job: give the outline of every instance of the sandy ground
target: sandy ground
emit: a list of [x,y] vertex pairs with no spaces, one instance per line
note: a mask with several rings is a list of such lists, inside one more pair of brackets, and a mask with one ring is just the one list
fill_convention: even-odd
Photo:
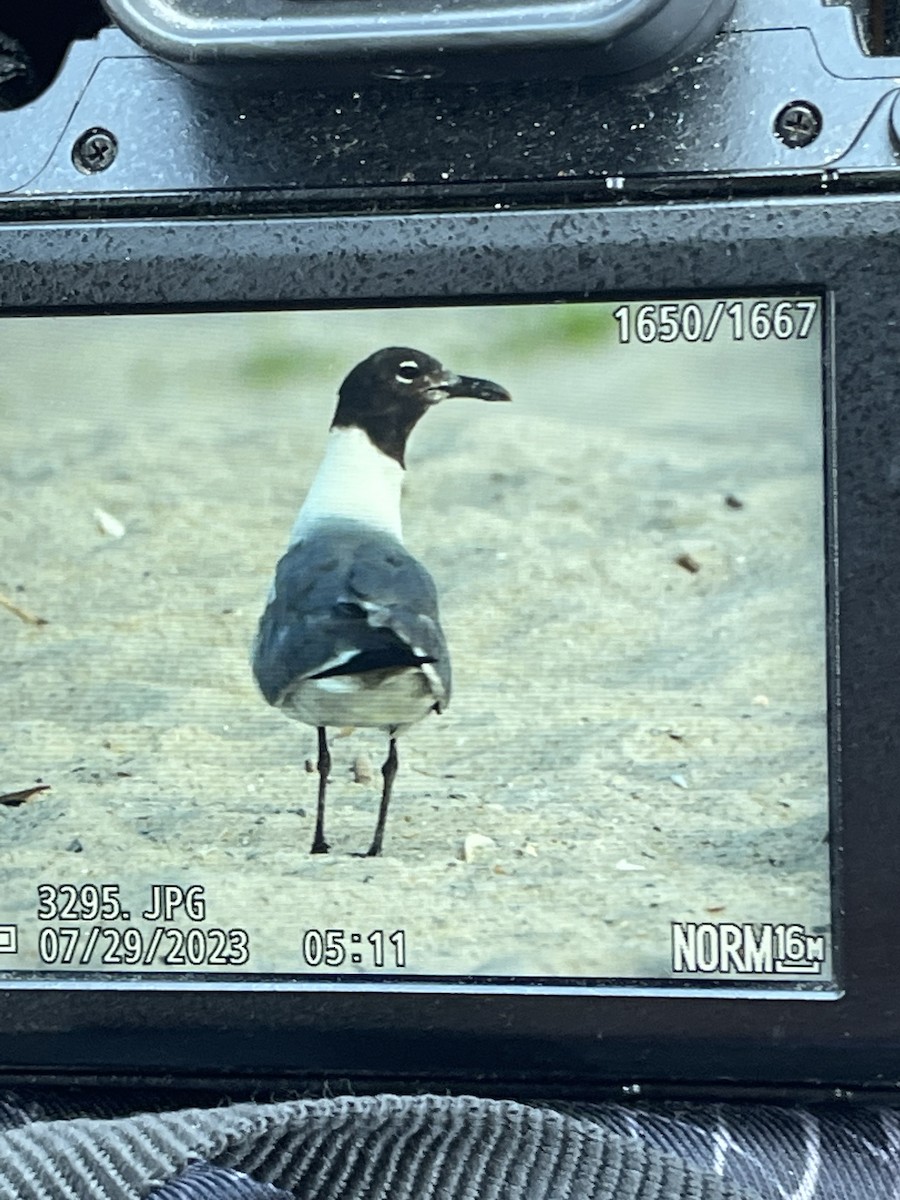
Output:
[[[406,974],[634,978],[670,975],[670,921],[784,922],[829,929],[820,419],[815,342],[663,347],[622,346],[585,316],[556,328],[559,310],[236,316],[4,322],[0,327],[0,591],[48,622],[36,627],[0,609],[0,792],[51,785],[19,807],[0,807],[0,922],[18,923],[21,952],[0,967],[37,968],[36,884],[116,883],[135,926],[155,883],[204,886],[208,927],[248,931],[251,972],[301,972],[304,931],[338,929],[359,934],[357,971],[372,968],[370,932],[405,930]],[[374,830],[384,737],[367,731],[334,740],[327,830],[333,853],[310,857],[316,778],[303,769],[316,735],[265,706],[248,671],[249,648],[274,565],[322,449],[340,377],[367,352],[389,343],[418,345],[460,371],[495,378],[514,393],[511,407],[456,401],[427,416],[413,438],[404,501],[406,541],[436,577],[455,675],[451,708],[406,733],[383,859],[359,859]],[[100,532],[97,507],[124,523],[121,539]],[[359,758],[373,780],[355,783],[351,766]],[[674,561],[686,553],[701,567],[693,574]]]

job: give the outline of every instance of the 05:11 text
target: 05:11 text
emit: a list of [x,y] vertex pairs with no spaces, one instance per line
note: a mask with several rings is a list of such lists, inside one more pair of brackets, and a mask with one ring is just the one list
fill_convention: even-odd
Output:
[[305,966],[316,968],[323,967],[338,969],[344,966],[374,969],[393,969],[406,967],[406,935],[402,929],[388,933],[380,929],[365,934],[337,929],[306,929],[301,940],[301,954]]

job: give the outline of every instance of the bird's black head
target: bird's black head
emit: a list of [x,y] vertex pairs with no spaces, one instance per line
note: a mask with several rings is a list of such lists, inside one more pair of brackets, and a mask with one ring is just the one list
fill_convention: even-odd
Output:
[[494,401],[509,401],[511,397],[506,390],[487,380],[456,375],[431,356],[409,347],[390,347],[377,352],[354,367],[342,384],[332,427],[344,428],[356,426],[363,429],[376,446],[403,466],[406,441],[415,424],[430,407],[449,397],[466,397]]

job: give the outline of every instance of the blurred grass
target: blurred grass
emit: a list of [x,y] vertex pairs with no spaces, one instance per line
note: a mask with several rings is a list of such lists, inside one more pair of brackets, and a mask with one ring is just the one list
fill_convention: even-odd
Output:
[[[597,347],[615,335],[617,327],[609,306],[591,302],[534,306],[496,306],[447,310],[406,310],[406,318],[414,328],[426,311],[430,318],[444,312],[442,335],[451,355],[472,350],[477,343],[489,340],[490,356],[495,361],[507,357],[519,359],[543,356],[549,350],[558,355],[567,348]],[[238,383],[262,391],[279,388],[335,370],[337,356],[335,345],[326,348],[309,327],[300,326],[277,340],[270,337],[232,362],[230,369]],[[393,310],[382,340],[385,345],[398,342],[392,327],[396,324],[397,310]],[[349,325],[357,314],[350,313],[344,318]],[[370,337],[375,335],[378,323],[375,319]],[[463,336],[459,336],[456,326],[462,326]],[[361,313],[361,324],[370,325]],[[379,314],[367,313],[369,319]]]
[[589,345],[595,347],[614,336],[618,327],[609,306],[590,303],[568,303],[549,306],[521,307],[514,310],[516,318],[495,345],[498,352],[509,351],[521,355],[543,355],[549,348],[558,353],[561,348]]
[[[320,426],[349,368],[383,346],[407,346],[427,352],[458,373],[495,379],[515,395],[517,416],[529,411],[568,421],[601,420],[614,427],[682,428],[687,420],[707,437],[735,438],[737,421],[747,437],[771,436],[777,428],[804,441],[821,420],[820,347],[813,337],[802,343],[721,343],[714,345],[619,345],[613,305],[589,301],[535,305],[490,304],[378,309],[251,311],[247,312],[0,319],[0,438],[24,439],[37,411],[61,432],[86,419],[142,421],[156,433],[165,428],[167,411],[184,409],[185,426],[246,426],[248,419],[279,422],[314,414]],[[784,395],[798,396],[798,404],[784,404]]]
[[333,360],[333,353],[312,345],[304,346],[301,351],[293,338],[282,342],[269,342],[254,348],[235,363],[233,369],[236,380],[245,386],[262,390],[281,387],[306,378],[311,374],[321,374],[328,370]]

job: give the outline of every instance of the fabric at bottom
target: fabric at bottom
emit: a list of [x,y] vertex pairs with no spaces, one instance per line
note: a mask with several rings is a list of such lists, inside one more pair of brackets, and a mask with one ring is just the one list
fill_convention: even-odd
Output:
[[681,1156],[604,1127],[589,1116],[511,1102],[462,1097],[386,1096],[295,1101],[266,1105],[247,1104],[100,1120],[85,1118],[27,1123],[0,1134],[0,1197],[4,1200],[282,1200],[284,1195],[305,1200],[522,1200],[757,1200],[758,1193],[734,1186],[712,1172],[690,1165]]

